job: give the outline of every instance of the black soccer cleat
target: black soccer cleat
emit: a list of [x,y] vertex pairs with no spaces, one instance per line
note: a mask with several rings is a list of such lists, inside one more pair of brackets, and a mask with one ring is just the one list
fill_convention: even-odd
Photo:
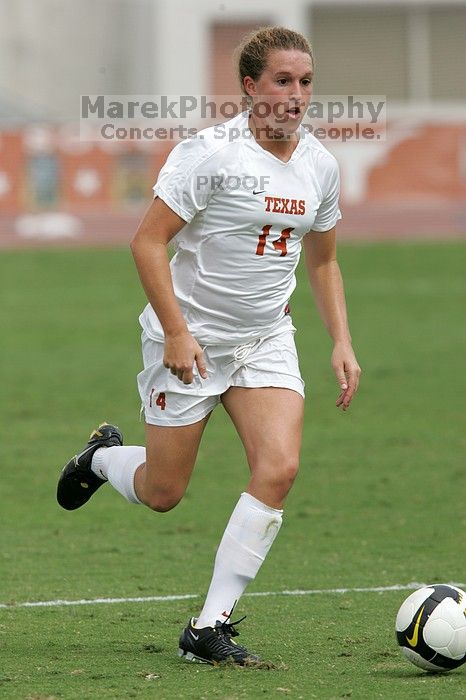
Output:
[[79,508],[87,502],[99,487],[106,483],[107,479],[98,477],[91,469],[92,458],[96,450],[101,447],[121,446],[123,442],[123,437],[118,427],[103,422],[97,429],[92,432],[85,448],[71,459],[62,470],[57,487],[57,500],[60,506],[67,510],[73,510]]
[[239,635],[234,626],[245,618],[233,623],[217,621],[214,627],[208,627],[199,629],[195,627],[196,618],[192,618],[180,636],[178,655],[187,661],[208,663],[214,665],[224,662],[232,662],[239,665],[255,664],[261,661],[259,657],[251,653],[245,648],[235,643],[231,638]]

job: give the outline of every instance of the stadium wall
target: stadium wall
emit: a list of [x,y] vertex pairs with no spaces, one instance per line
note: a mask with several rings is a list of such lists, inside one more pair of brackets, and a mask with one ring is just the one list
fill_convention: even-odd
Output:
[[[172,2],[168,0],[104,0],[62,1],[46,0],[40,4],[22,0],[11,3],[0,0],[0,237],[1,247],[28,245],[34,242],[103,245],[128,242],[151,196],[153,181],[175,141],[80,142],[77,123],[77,94],[162,94],[227,95],[239,92],[231,54],[245,32],[264,24],[284,24],[308,33],[317,53],[316,93],[327,99],[334,93],[382,95],[386,101],[386,121],[374,140],[325,138],[324,145],[336,155],[341,167],[343,219],[339,227],[342,238],[383,238],[464,237],[466,233],[466,86],[460,66],[466,59],[466,2],[406,2],[402,5],[382,0],[359,2],[329,0],[322,2],[259,0],[253,3]],[[340,119],[340,128],[355,126]],[[91,32],[88,17],[93,16]]]
[[[127,243],[151,197],[151,187],[174,142],[163,142],[158,144],[123,142],[113,148],[101,143],[78,143],[69,125],[39,125],[0,132],[0,247],[27,245],[34,241],[96,244]],[[431,114],[401,112],[389,119],[386,141],[370,143],[325,143],[335,154],[340,164],[342,179],[342,205],[343,219],[339,226],[341,236],[348,239],[442,237],[453,238],[466,236],[466,121],[458,114],[451,114],[449,121],[441,121]]]

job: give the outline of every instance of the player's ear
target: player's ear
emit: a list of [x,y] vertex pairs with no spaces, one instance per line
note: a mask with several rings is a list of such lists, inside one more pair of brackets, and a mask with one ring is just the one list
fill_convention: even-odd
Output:
[[249,76],[245,76],[243,79],[243,87],[247,95],[251,96],[256,94],[256,88],[255,81]]

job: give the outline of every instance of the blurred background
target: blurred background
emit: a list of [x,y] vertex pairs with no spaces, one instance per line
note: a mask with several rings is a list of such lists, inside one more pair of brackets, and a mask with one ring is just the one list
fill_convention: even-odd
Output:
[[373,2],[288,0],[229,1],[195,0],[0,0],[0,247],[59,244],[75,246],[80,244],[109,245],[128,242],[152,196],[151,188],[173,142],[84,142],[79,140],[80,95],[231,94],[239,92],[232,57],[233,50],[247,31],[267,24],[288,26],[305,34],[313,43],[317,64],[314,92],[318,95],[387,95],[387,139],[375,142],[323,142],[339,159],[342,177],[342,221],[339,228],[342,239],[409,238],[460,238],[466,234],[466,0],[455,2]]

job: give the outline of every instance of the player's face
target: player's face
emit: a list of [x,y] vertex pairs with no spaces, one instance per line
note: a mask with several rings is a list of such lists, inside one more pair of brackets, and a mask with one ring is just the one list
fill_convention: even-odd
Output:
[[257,81],[250,78],[245,78],[244,85],[253,102],[253,113],[256,119],[260,119],[262,124],[276,130],[282,130],[285,135],[293,133],[298,127],[306,112],[311,97],[313,70],[311,57],[306,53],[296,50],[274,50],[269,53],[265,68]]

